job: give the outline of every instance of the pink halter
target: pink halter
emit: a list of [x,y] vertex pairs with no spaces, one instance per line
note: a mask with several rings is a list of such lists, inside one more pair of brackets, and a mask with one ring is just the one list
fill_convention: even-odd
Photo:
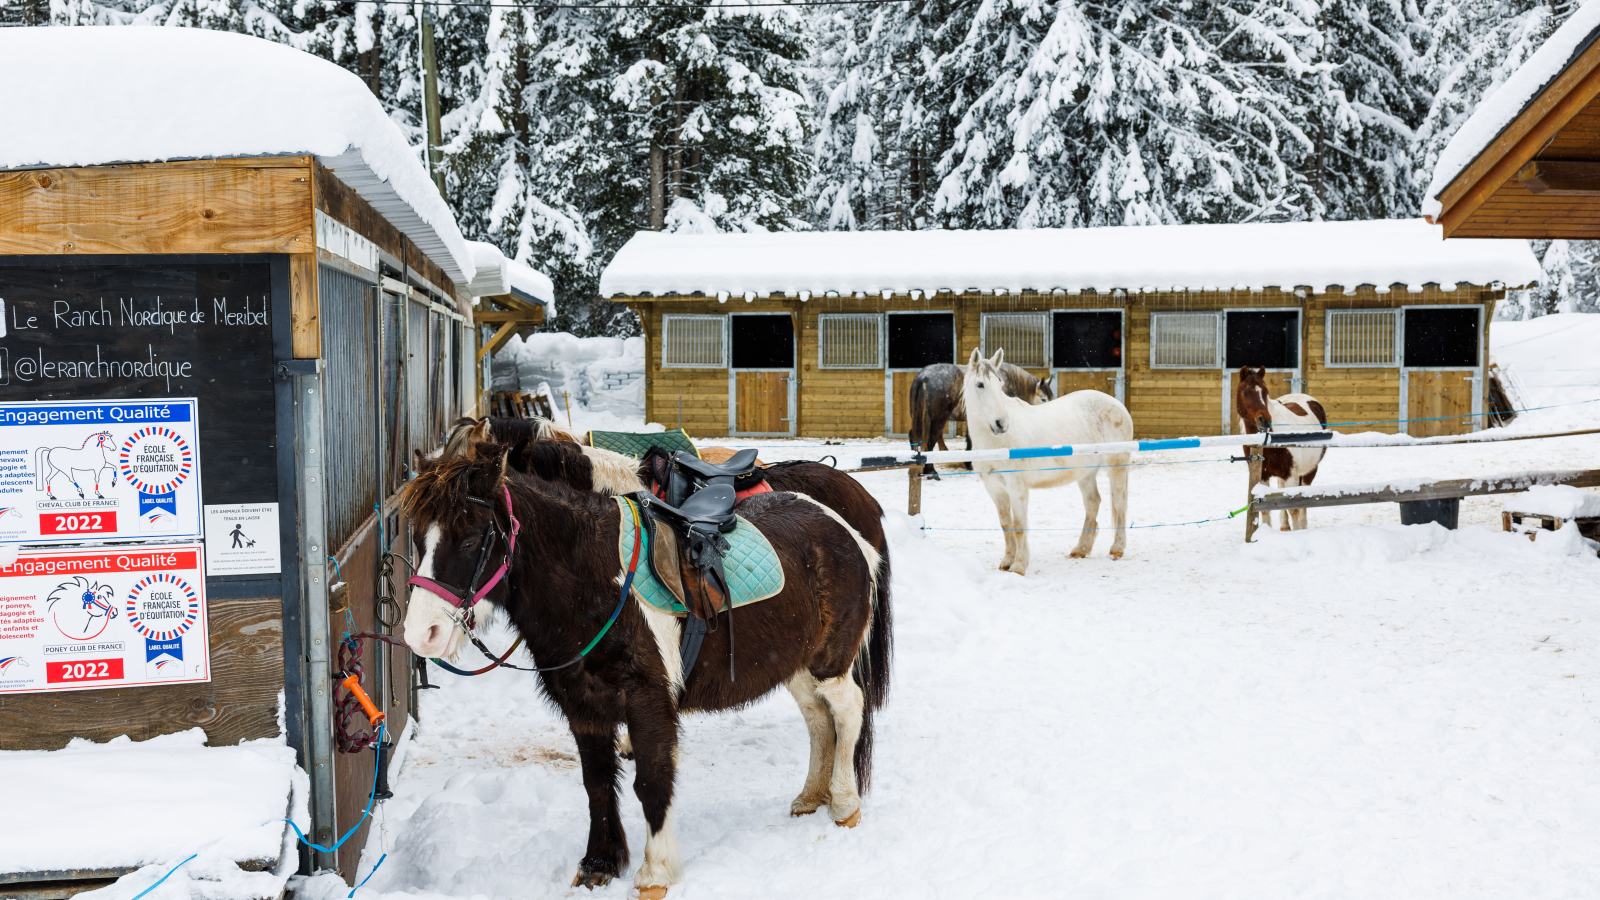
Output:
[[[498,568],[482,587],[475,587],[486,564],[493,537],[501,532],[497,520],[492,517],[483,537],[482,546],[472,585],[465,592],[428,577],[413,574],[407,581],[408,586],[421,587],[465,612],[468,628],[473,624],[472,609],[481,600],[507,575],[515,550],[516,538],[520,530],[520,523],[514,513],[508,485],[502,485],[511,526],[507,550]],[[492,506],[488,501],[468,496],[470,501],[486,506]]]

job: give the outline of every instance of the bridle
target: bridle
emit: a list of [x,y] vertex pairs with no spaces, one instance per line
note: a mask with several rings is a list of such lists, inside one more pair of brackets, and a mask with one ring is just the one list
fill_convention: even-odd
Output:
[[[407,581],[408,586],[424,588],[462,611],[462,622],[469,633],[475,626],[474,606],[482,600],[508,575],[514,556],[517,536],[522,528],[513,510],[509,487],[502,483],[511,530],[509,536],[501,529],[497,518],[492,513],[493,505],[491,501],[468,494],[468,501],[491,509],[490,521],[484,530],[478,558],[470,585],[465,591],[429,577],[413,574]],[[506,542],[506,551],[499,566],[485,583],[479,585],[494,546],[500,539]]]
[[[493,514],[481,541],[480,552],[470,587],[464,591],[431,578],[413,574],[407,581],[408,586],[420,587],[438,596],[462,611],[462,616],[455,620],[470,642],[490,660],[490,665],[474,671],[463,670],[437,659],[431,661],[456,675],[473,676],[501,667],[530,672],[547,672],[566,668],[579,662],[593,650],[616,622],[625,606],[641,556],[643,527],[640,522],[638,508],[631,499],[627,501],[634,527],[634,548],[622,584],[619,602],[598,634],[571,660],[554,666],[517,666],[506,661],[524,641],[520,636],[504,654],[495,654],[472,632],[475,624],[472,608],[509,574],[521,525],[514,512],[509,486],[502,483],[511,530],[509,536],[504,533]],[[505,539],[507,549],[500,565],[481,588],[478,583],[487,565],[492,546],[499,539]],[[487,500],[468,494],[468,501],[492,509],[494,504]]]

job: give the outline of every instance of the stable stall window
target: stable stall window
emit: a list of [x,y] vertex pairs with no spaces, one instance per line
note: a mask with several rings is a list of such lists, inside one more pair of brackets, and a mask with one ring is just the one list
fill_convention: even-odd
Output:
[[955,361],[954,313],[909,313],[888,315],[888,366],[892,369],[918,369],[937,363],[950,363]]
[[1226,317],[1225,366],[1231,369],[1247,366],[1257,366],[1272,369],[1293,369],[1299,366],[1299,312],[1294,310],[1270,310],[1266,311],[1229,311]]
[[1397,310],[1336,310],[1328,312],[1327,327],[1327,364],[1331,367],[1392,367],[1398,365],[1396,353],[1396,332]]
[[1404,313],[1403,336],[1403,365],[1412,368],[1476,368],[1479,364],[1479,307],[1466,308],[1406,309]]
[[987,357],[1002,349],[1005,351],[1004,361],[1026,368],[1044,368],[1049,358],[1048,345],[1048,313],[991,313],[982,315],[981,353]]
[[1122,367],[1122,312],[1057,312],[1053,314],[1053,367],[1069,369],[1109,369]]
[[1219,365],[1218,339],[1220,312],[1152,312],[1151,317],[1151,368],[1215,368]]
[[821,314],[819,318],[819,367],[825,369],[877,369],[883,367],[882,350],[882,317],[878,314]]
[[727,368],[725,333],[726,329],[726,317],[718,315],[663,315],[662,366],[668,368]]
[[791,318],[788,313],[776,314],[738,314],[730,317],[731,364],[734,369],[789,369],[794,367],[794,332]]

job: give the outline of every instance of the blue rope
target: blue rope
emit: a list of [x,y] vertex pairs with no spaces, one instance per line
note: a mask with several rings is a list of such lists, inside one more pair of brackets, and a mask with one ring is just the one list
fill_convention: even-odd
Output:
[[360,826],[370,815],[374,805],[378,777],[381,771],[382,761],[381,756],[383,739],[385,735],[385,726],[380,723],[378,731],[378,741],[376,745],[373,784],[366,807],[361,817],[346,834],[330,847],[313,843],[309,841],[299,827],[291,819],[283,819],[290,825],[299,840],[311,848],[323,852],[334,852],[350,839]]
[[360,890],[375,873],[387,858],[387,854],[385,852],[365,878],[352,889],[347,896],[347,898],[354,898],[356,891]]
[[174,866],[158,880],[143,890],[132,899],[139,900],[159,886],[179,868],[198,856],[197,852]]

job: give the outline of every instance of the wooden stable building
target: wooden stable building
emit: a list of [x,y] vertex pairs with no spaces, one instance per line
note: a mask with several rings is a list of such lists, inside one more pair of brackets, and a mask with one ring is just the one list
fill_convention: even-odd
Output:
[[636,309],[647,337],[647,419],[703,436],[903,437],[910,428],[908,389],[916,373],[928,364],[966,361],[972,350],[997,351],[1065,392],[1089,388],[1113,393],[1130,408],[1139,438],[1228,433],[1233,428],[1232,393],[1240,365],[1267,366],[1276,393],[1306,391],[1322,400],[1333,422],[1375,423],[1339,427],[1427,435],[1475,430],[1484,419],[1489,329],[1495,301],[1540,277],[1539,266],[1525,243],[1441,240],[1439,229],[1417,219],[1372,222],[1176,226],[985,232],[934,231],[692,235],[640,233],[623,248],[602,276],[601,294]]
[[[220,507],[246,505],[275,514],[278,531],[251,539],[274,550],[272,566],[228,575],[213,555],[214,525],[205,532],[204,616],[211,669],[197,682],[65,691],[24,683],[0,697],[0,749],[55,749],[75,738],[140,740],[199,726],[214,746],[282,736],[311,777],[311,839],[327,845],[360,821],[373,781],[374,752],[338,752],[333,724],[340,637],[347,632],[389,631],[400,623],[406,569],[379,565],[383,553],[409,554],[410,544],[396,503],[414,451],[435,449],[452,420],[484,405],[470,288],[479,270],[444,201],[379,103],[353,75],[308,54],[245,36],[189,29],[27,29],[33,74],[55,99],[33,103],[25,90],[0,101],[8,123],[0,148],[0,307],[17,325],[0,331],[0,405],[122,400],[158,404],[196,397],[195,468],[206,520]],[[369,642],[364,648],[365,690],[387,714],[391,740],[406,730],[416,699],[409,653]],[[336,852],[303,856],[303,865],[354,874],[364,830]],[[88,82],[75,61],[86,57],[130,78],[116,93]],[[549,299],[521,296],[489,259],[482,275],[495,295],[532,305]],[[156,58],[183,76],[142,85],[138,72]],[[0,873],[4,882],[81,878],[81,873]],[[3,500],[31,510],[29,484]],[[159,538],[135,533],[133,547],[159,546]],[[108,878],[120,873],[89,861],[82,868]],[[120,545],[91,539],[75,546],[98,551]]]
[[1600,8],[1584,8],[1575,12],[1516,72],[1478,106],[1442,152],[1423,207],[1430,221],[1440,223],[1447,238],[1534,238],[1600,240]]

